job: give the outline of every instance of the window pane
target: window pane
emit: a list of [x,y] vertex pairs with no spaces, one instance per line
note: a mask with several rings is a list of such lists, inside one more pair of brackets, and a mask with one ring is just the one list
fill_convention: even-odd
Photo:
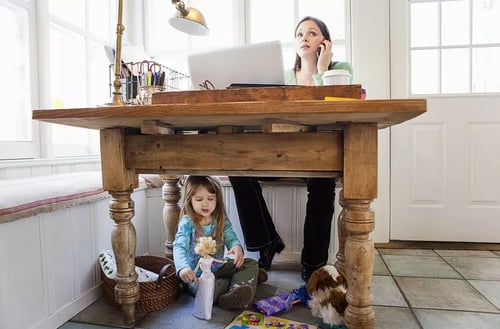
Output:
[[[250,16],[250,42],[254,43],[273,40],[280,40],[285,43],[294,41],[293,30],[299,20],[306,16],[313,16],[322,20],[329,28],[332,39],[345,39],[345,0],[326,1],[322,0],[310,0],[306,1],[302,0],[298,0],[298,11],[295,15],[294,6],[294,2],[289,0],[277,0],[273,1],[261,0],[249,0]],[[263,21],[268,22],[276,22],[276,13],[279,13],[279,24],[272,25],[271,29],[269,25],[262,24]]]
[[0,110],[2,120],[0,120],[0,141],[29,141],[32,139],[31,122],[31,112],[32,106],[31,101],[30,68],[29,61],[30,47],[29,49],[28,13],[24,8],[14,7],[6,7],[0,4],[0,40],[4,46],[0,54],[0,61],[4,63],[3,70],[4,79],[0,79],[0,89],[3,95]]
[[236,39],[236,18],[234,14],[234,0],[218,0],[215,6],[213,2],[204,0],[192,0],[192,6],[198,9],[203,13],[210,31],[209,35],[204,37],[194,36],[191,37],[192,49],[204,49],[230,47],[233,45]]
[[170,1],[160,0],[149,0],[144,2],[145,6],[145,16],[149,18],[145,22],[145,49],[148,54],[152,56],[157,56],[169,51],[184,50],[188,49],[188,35],[179,31],[171,26],[168,22],[169,18],[175,14],[176,10]]
[[462,49],[442,49],[442,93],[465,93],[470,92],[469,87],[470,75],[469,62],[470,64],[469,53],[469,49],[460,48]]
[[296,56],[296,52],[294,47],[284,47],[282,48],[283,52],[283,60],[284,68],[286,69],[290,69],[294,67]]
[[468,44],[470,39],[469,37],[470,33],[469,26],[469,13],[468,0],[455,0],[449,1],[442,2],[442,45],[461,45]]
[[52,106],[56,108],[84,107],[87,105],[86,98],[86,58],[85,39],[81,36],[54,24],[50,26],[50,73]]
[[475,44],[490,43],[500,43],[500,0],[473,0],[473,41]]
[[472,92],[500,92],[500,47],[492,47],[490,48],[483,48],[473,49],[472,56]]
[[[104,51],[104,45],[94,42],[90,42],[89,45],[88,69],[89,77],[88,83],[89,97],[89,106],[96,106],[110,101],[111,100],[109,83],[111,82],[109,78],[109,61]],[[113,80],[114,76],[112,76]]]
[[[420,74],[429,68],[417,67],[418,63],[424,66],[428,64],[421,58],[413,58],[414,55],[420,56],[422,54],[414,51],[416,47],[434,48],[442,54],[436,69],[441,74],[438,89],[438,93],[453,93],[500,92],[500,60],[499,46],[500,42],[500,0],[410,0],[411,34],[411,51],[412,74]],[[420,84],[417,86],[411,86],[412,93],[422,93],[423,76],[410,78],[411,82]],[[431,32],[441,26],[441,38],[435,38]],[[438,6],[441,5],[441,17],[436,17]],[[431,84],[435,82],[428,80]]]
[[305,16],[313,16],[318,18],[325,22],[329,29],[332,40],[339,39],[345,39],[345,0],[335,1],[331,0],[327,1],[321,0],[310,0],[308,1],[299,1],[299,20]]
[[62,19],[83,29],[85,28],[85,0],[70,0],[72,1],[64,0],[48,0],[49,6],[49,13],[58,17],[58,18]]
[[346,46],[343,44],[336,44],[334,41],[333,48],[333,56],[332,60],[335,61],[347,61],[346,54]]
[[439,92],[439,54],[437,50],[415,50],[411,52],[411,94],[434,94]]
[[[86,85],[87,77],[86,70],[87,66],[86,59],[85,39],[81,36],[59,26],[52,24],[50,27],[50,79],[52,107],[55,108],[87,107],[87,90]],[[93,149],[88,146],[89,138],[87,129],[77,128],[60,125],[52,125],[51,130],[52,156],[66,156],[85,155]]]
[[438,11],[438,3],[411,3],[411,12],[410,16],[411,22],[411,47],[434,46],[438,45],[439,28]]
[[117,1],[88,0],[87,1],[90,15],[88,29],[91,34],[99,36],[103,40],[114,45],[116,40],[115,36],[117,20]]
[[[171,54],[174,58],[180,51],[185,57],[186,51],[229,47],[235,44],[237,30],[235,27],[237,23],[237,18],[234,14],[234,0],[217,0],[217,7],[213,3],[205,1],[191,1],[186,3],[201,11],[205,18],[210,31],[208,36],[191,36],[176,29],[171,26],[168,21],[176,12],[175,6],[172,5],[171,1],[159,0],[149,0],[145,2],[145,14],[148,18],[145,23],[145,48],[148,54],[155,57],[168,58]],[[162,63],[169,67],[175,66],[168,62]]]
[[[294,2],[289,0],[275,0],[271,1],[267,0],[253,0],[249,2],[249,19],[250,27],[248,43],[253,43],[276,40],[279,40],[283,42],[292,42],[294,39],[294,29],[296,24],[294,12]],[[279,15],[279,20],[274,16]]]

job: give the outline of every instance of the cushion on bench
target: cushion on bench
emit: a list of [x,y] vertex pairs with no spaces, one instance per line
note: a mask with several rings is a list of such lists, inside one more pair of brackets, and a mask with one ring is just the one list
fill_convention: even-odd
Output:
[[[102,185],[101,171],[87,171],[81,172],[58,174],[17,179],[0,180],[0,224],[18,219],[34,216],[43,213],[97,201],[108,197],[108,192],[103,190]],[[157,175],[141,175],[139,178],[139,187],[157,187],[161,186],[162,182]]]
[[97,171],[90,171],[88,172],[83,172],[59,174],[26,178],[4,180],[0,181],[0,223],[6,222],[21,218],[30,217],[45,212],[49,212],[61,208],[65,208],[106,198],[108,194],[102,188],[101,172]]

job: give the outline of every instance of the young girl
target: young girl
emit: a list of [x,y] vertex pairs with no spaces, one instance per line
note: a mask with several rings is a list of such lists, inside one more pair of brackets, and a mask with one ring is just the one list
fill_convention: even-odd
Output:
[[185,290],[194,297],[198,288],[198,281],[201,271],[196,267],[201,257],[195,253],[195,243],[201,237],[211,237],[216,241],[217,247],[213,258],[220,260],[224,259],[224,246],[228,255],[234,255],[234,259],[226,258],[227,263],[212,262],[211,269],[215,277],[215,286],[213,300],[223,309],[235,309],[242,308],[251,303],[254,297],[259,269],[256,261],[252,259],[243,257],[243,250],[240,242],[229,221],[226,217],[225,209],[222,197],[222,187],[216,178],[208,176],[189,176],[185,182],[183,207],[177,233],[173,245],[174,261],[178,275],[183,282]]

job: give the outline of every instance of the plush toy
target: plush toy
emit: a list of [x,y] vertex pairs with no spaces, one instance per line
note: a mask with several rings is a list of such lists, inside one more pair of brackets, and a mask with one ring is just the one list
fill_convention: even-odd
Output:
[[332,327],[339,325],[344,325],[345,323],[343,315],[347,305],[346,297],[347,287],[346,280],[337,270],[333,265],[326,265],[313,272],[307,284],[307,290],[311,298],[309,302],[309,306],[313,315],[314,316],[322,318],[324,327],[328,325]]
[[195,298],[193,315],[198,318],[209,320],[211,319],[213,303],[213,298],[215,286],[215,277],[211,270],[212,262],[216,262],[225,263],[225,261],[219,260],[209,256],[216,253],[216,241],[211,238],[213,237],[199,237],[195,246],[195,253],[202,256],[199,261],[194,270],[195,274],[200,268],[202,272],[198,280],[198,286]]

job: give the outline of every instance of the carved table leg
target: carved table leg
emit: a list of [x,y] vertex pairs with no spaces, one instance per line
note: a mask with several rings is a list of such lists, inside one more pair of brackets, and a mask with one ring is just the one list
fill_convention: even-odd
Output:
[[342,274],[346,276],[345,250],[345,243],[347,236],[347,231],[345,227],[345,216],[347,205],[346,201],[343,194],[343,183],[342,179],[338,179],[336,184],[342,184],[342,188],[340,191],[339,199],[339,203],[342,208],[338,218],[337,225],[339,245],[338,251],[336,256],[337,260],[335,264],[336,269]]
[[348,305],[345,311],[345,321],[349,329],[373,329],[375,324],[375,317],[372,307],[372,300],[371,287],[375,253],[373,242],[369,235],[374,229],[374,213],[370,208],[370,204],[377,196],[377,162],[378,158],[377,143],[378,132],[376,124],[347,124],[344,130],[344,164],[343,177],[344,181],[343,196],[346,208],[344,218],[345,231],[346,237],[344,250],[345,256],[345,270],[347,278],[347,298]]
[[112,197],[109,206],[110,217],[114,220],[115,225],[111,234],[111,242],[117,265],[117,271],[115,291],[115,301],[122,306],[125,324],[135,324],[135,305],[139,298],[139,286],[135,269],[136,233],[131,220],[134,215],[134,203],[131,198],[132,191],[138,187],[138,177],[134,170],[126,167],[125,160],[125,134],[123,129],[114,128],[100,130],[101,152],[101,160],[103,188],[109,192]]
[[370,210],[370,204],[372,200],[347,200],[348,207],[345,216],[345,224],[348,234],[345,247],[346,259],[346,267],[348,286],[347,300],[348,306],[345,312],[345,318],[349,329],[372,329],[374,326],[374,313],[372,307],[372,297],[371,290],[374,261],[374,246],[373,242],[369,237],[370,232],[374,230],[374,212]]
[[160,175],[164,183],[162,190],[162,196],[165,202],[163,209],[163,220],[166,233],[165,250],[165,254],[167,258],[173,259],[173,243],[177,230],[180,212],[181,209],[179,203],[181,196],[181,188],[179,182],[181,176],[171,175]]
[[115,221],[115,225],[111,235],[111,239],[113,251],[116,258],[117,270],[117,283],[115,287],[115,300],[122,305],[122,309],[126,323],[130,324],[135,322],[135,304],[139,299],[139,285],[137,282],[137,275],[135,268],[136,232],[131,220],[134,215],[134,203],[131,197],[130,191],[118,192],[110,191],[112,198],[109,205],[110,217]]

